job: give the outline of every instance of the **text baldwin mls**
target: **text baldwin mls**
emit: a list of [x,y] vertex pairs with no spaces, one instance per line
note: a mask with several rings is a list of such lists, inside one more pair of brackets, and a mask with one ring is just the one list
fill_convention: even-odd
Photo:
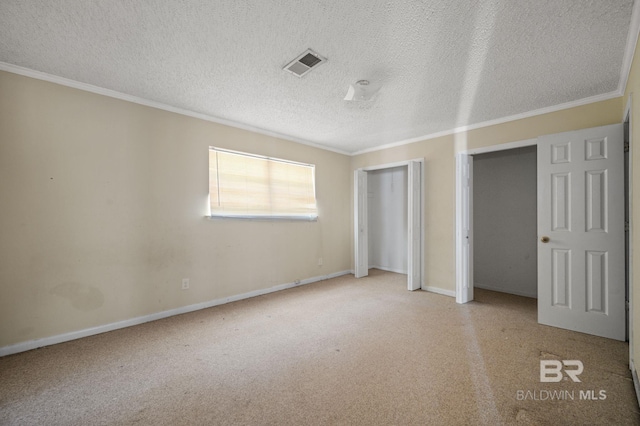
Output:
[[[605,390],[578,390],[578,394],[575,390],[516,390],[516,398],[518,401],[529,400],[541,401],[558,400],[576,400],[576,394],[579,400],[599,401],[606,400],[607,396]],[[583,372],[584,368],[583,363],[578,360],[540,360],[540,382],[558,382],[569,379],[573,382],[581,382],[578,376]]]
[[579,390],[577,394],[574,390],[519,390],[515,392],[517,401],[530,400],[540,401],[555,400],[575,400],[577,395],[579,400],[589,400],[591,401],[606,400],[607,396],[605,390]]

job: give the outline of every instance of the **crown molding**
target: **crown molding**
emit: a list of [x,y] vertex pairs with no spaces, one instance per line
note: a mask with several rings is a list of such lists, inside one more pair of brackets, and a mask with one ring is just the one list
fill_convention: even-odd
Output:
[[355,152],[350,155],[354,156],[406,145],[413,143],[466,132],[491,126],[501,124],[545,114],[559,111],[611,99],[622,96],[617,90],[616,91],[577,100],[553,106],[547,107],[518,114],[478,123],[471,125],[458,127],[453,129],[424,135],[384,145]]
[[[325,146],[302,139],[296,138],[249,125],[172,106],[85,83],[65,78],[8,63],[0,62],[0,70],[77,89],[170,112],[264,135],[348,156],[354,156],[401,146],[413,143],[466,132],[482,128],[554,112],[619,97],[624,94],[624,87],[612,92],[518,114],[443,131],[419,136],[367,149],[351,152]],[[636,43],[629,41],[633,38],[630,29],[623,69],[629,64],[624,80],[626,84]],[[632,27],[636,40],[640,26],[640,8],[634,4],[632,23]]]
[[58,76],[4,62],[0,62],[0,71],[4,71],[73,88],[145,106],[227,126],[249,131],[267,136],[285,140],[297,143],[319,149],[349,156],[349,152],[321,145],[302,139],[297,138],[238,122],[217,117],[180,108],[116,91]]

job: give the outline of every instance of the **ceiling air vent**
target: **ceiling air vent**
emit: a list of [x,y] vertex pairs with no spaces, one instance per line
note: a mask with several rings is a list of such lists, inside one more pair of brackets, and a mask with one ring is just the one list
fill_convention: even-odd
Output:
[[311,69],[326,61],[326,59],[310,49],[309,49],[303,53],[284,67],[283,69],[299,77],[301,77],[308,73]]

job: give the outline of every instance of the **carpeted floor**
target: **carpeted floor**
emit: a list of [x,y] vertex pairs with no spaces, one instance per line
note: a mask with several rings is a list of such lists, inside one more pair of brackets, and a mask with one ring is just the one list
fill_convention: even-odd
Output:
[[[369,277],[357,280],[347,276],[11,356],[0,358],[0,424],[21,425],[198,425],[312,425],[316,424],[407,425],[529,424],[544,425],[597,424],[617,425],[640,424],[640,416],[628,365],[628,344],[536,324],[536,300],[476,289],[476,302],[458,306],[453,298],[421,291],[406,291],[406,276],[373,270]],[[540,359],[581,360],[585,366],[579,382],[540,383]]]

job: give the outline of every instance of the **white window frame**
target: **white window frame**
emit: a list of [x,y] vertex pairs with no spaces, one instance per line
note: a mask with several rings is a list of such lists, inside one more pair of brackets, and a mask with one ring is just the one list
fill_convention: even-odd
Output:
[[298,162],[279,158],[266,156],[247,152],[231,150],[229,149],[210,146],[208,152],[214,151],[238,155],[276,162],[293,164],[299,166],[310,167],[312,171],[313,196],[316,203],[316,212],[312,214],[262,215],[240,214],[228,214],[211,211],[211,185],[209,185],[209,191],[207,199],[207,213],[206,217],[213,220],[222,219],[256,220],[261,221],[318,221],[318,216],[315,169],[315,164]]

